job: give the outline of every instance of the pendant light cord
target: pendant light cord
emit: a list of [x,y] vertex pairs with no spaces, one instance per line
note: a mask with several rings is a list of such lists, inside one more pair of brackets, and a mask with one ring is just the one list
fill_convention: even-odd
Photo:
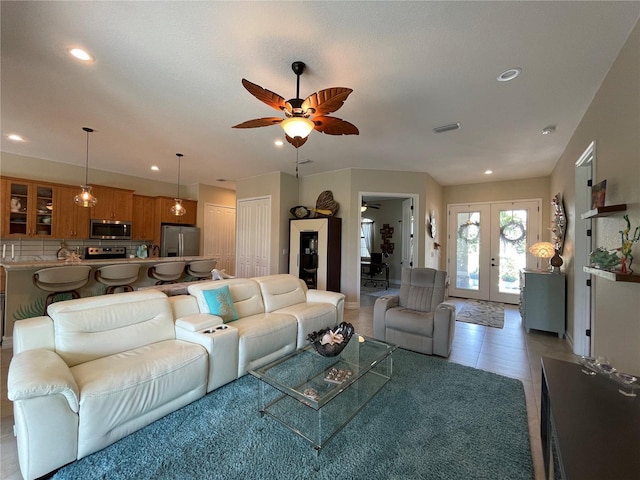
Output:
[[88,172],[89,150],[89,133],[93,132],[94,130],[88,127],[83,127],[83,129],[86,133],[86,156],[85,177],[85,186],[88,186]]
[[181,157],[184,155],[180,153],[177,153],[176,156],[178,156],[178,177],[177,194],[177,198],[180,198],[180,179],[181,161]]

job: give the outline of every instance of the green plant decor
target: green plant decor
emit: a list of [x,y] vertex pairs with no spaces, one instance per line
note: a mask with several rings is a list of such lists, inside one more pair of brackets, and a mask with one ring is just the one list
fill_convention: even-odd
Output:
[[626,223],[626,227],[624,230],[620,231],[622,244],[619,250],[622,257],[621,260],[621,273],[632,273],[633,271],[631,267],[633,261],[632,248],[634,243],[640,241],[640,225],[635,228],[633,236],[630,239],[629,234],[631,230],[631,224],[628,215],[624,215],[623,217]]

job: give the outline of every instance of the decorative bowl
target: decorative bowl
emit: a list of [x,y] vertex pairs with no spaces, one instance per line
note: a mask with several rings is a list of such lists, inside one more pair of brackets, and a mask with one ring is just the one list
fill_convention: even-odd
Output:
[[[341,353],[348,343],[355,331],[355,330],[352,324],[345,322],[343,322],[333,329],[327,328],[312,333],[307,336],[307,340],[311,343],[316,351],[321,355],[327,357],[334,357]],[[321,343],[324,336],[331,331],[334,335],[341,334],[343,339],[341,343],[327,343],[323,344]]]

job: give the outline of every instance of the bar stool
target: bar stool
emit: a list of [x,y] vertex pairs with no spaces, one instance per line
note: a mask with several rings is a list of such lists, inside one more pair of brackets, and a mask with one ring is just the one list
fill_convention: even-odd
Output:
[[186,266],[186,262],[168,262],[154,265],[148,269],[148,276],[153,279],[157,280],[155,284],[158,285],[174,283],[181,277]]
[[212,271],[215,267],[217,263],[217,260],[200,260],[198,261],[193,261],[188,264],[185,270],[188,275],[197,279],[197,280],[212,279]]
[[113,294],[117,288],[122,288],[124,292],[130,292],[134,290],[131,284],[137,280],[139,272],[140,266],[139,264],[117,264],[98,268],[95,272],[95,280],[107,286],[106,290],[106,294]]
[[84,265],[53,267],[39,270],[34,273],[33,280],[35,286],[47,292],[52,292],[46,297],[43,315],[46,315],[48,306],[54,302],[56,296],[65,293],[71,294],[72,298],[81,298],[77,290],[88,283],[91,267]]

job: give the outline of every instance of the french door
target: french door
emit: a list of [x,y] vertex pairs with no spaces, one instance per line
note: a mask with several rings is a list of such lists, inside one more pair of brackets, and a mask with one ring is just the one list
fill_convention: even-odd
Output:
[[537,259],[528,252],[528,247],[539,240],[540,216],[540,200],[462,205],[453,205],[449,206],[448,263],[450,282],[449,292],[451,296],[516,304],[519,302],[520,280],[520,269],[537,268]]

